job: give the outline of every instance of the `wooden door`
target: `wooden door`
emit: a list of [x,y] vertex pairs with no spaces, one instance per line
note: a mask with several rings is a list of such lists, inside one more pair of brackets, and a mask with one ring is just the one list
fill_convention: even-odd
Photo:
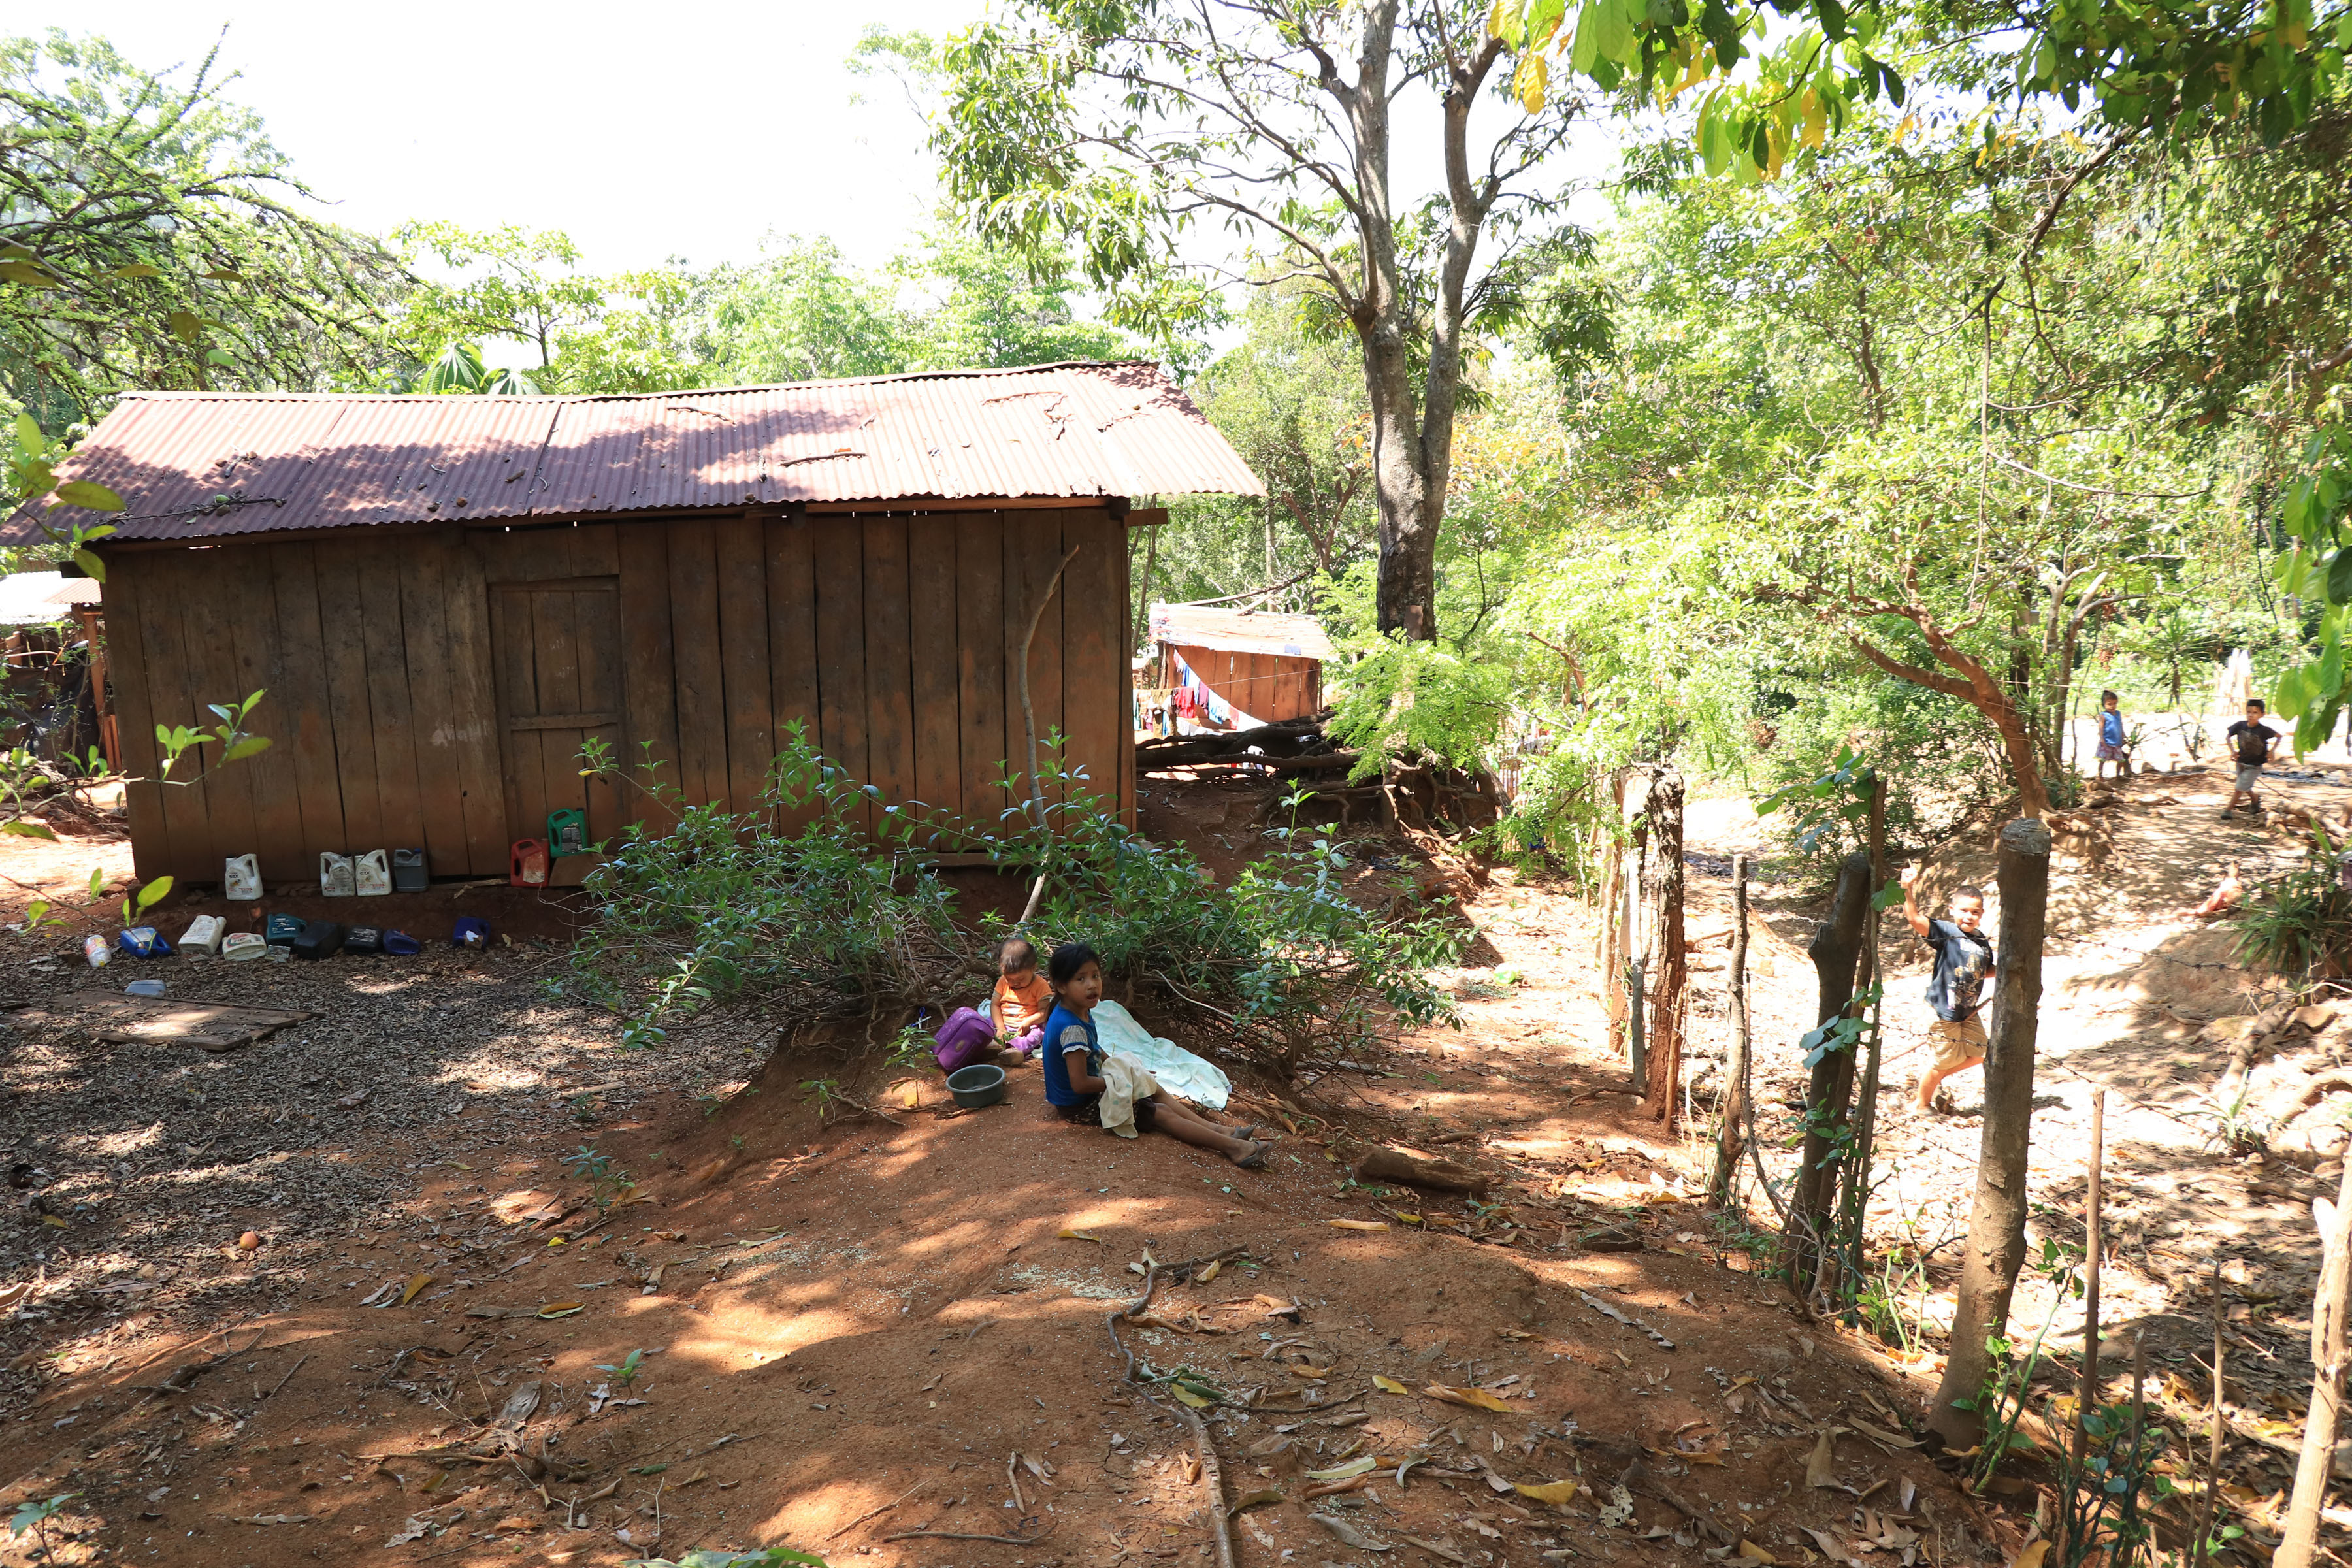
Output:
[[[591,842],[606,841],[619,827],[619,814],[610,786],[581,777],[583,744],[592,736],[603,739],[618,757],[624,721],[618,576],[592,576],[489,584],[509,839],[545,838],[548,814],[566,807],[586,812]],[[575,884],[595,860],[583,855],[554,861],[554,882]]]

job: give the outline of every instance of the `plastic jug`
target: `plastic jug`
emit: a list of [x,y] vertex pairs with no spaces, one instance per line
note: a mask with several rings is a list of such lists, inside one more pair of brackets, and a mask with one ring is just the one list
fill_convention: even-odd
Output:
[[585,814],[577,809],[566,808],[549,813],[547,818],[547,848],[550,858],[582,854],[587,850]]
[[366,852],[355,858],[353,863],[356,894],[362,897],[385,896],[392,891],[393,884],[385,850],[378,849]]
[[116,943],[118,950],[123,956],[141,958],[167,957],[174,955],[174,948],[154,927],[142,925],[119,931]]
[[488,946],[492,932],[488,921],[478,917],[460,917],[453,926],[452,940],[453,945],[462,948],[479,950]]
[[510,854],[510,886],[541,887],[547,884],[549,870],[549,858],[546,847],[541,840],[524,839],[514,842]]
[[394,889],[402,893],[423,892],[428,890],[430,877],[425,851],[421,848],[396,848],[392,851],[392,878]]
[[209,958],[218,954],[226,922],[219,916],[205,915],[196,917],[177,942],[177,946],[190,958]]
[[265,926],[265,940],[271,946],[289,946],[301,933],[308,923],[302,916],[280,912],[268,915]]
[[228,961],[247,961],[260,958],[268,946],[261,935],[250,932],[229,933],[223,939],[222,956]]
[[343,951],[353,954],[377,954],[383,951],[383,934],[380,928],[354,924],[344,935]]
[[321,894],[326,897],[352,897],[355,891],[354,866],[352,858],[329,852],[321,852],[319,858],[319,880]]
[[331,956],[342,947],[347,929],[338,922],[320,920],[305,921],[303,930],[289,945],[294,957],[306,960],[320,960]]
[[263,888],[256,854],[248,854],[228,858],[225,865],[224,891],[226,899],[243,900],[257,900],[263,896]]

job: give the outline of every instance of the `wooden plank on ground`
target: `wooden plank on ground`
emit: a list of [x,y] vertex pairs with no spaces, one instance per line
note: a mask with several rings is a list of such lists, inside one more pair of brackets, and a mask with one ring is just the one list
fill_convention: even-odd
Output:
[[719,622],[715,531],[709,519],[693,519],[667,524],[671,599],[671,633],[677,699],[680,787],[688,805],[728,800],[730,792],[724,679],[719,636]]
[[102,590],[103,624],[121,743],[121,768],[131,782],[125,788],[126,811],[132,840],[135,873],[142,882],[173,871],[173,858],[162,795],[167,786],[157,781],[153,706],[150,695],[151,653],[142,629],[140,605],[142,585],[152,581],[150,567],[161,555],[128,552],[110,557]]
[[[313,558],[329,714],[333,736],[337,789],[345,825],[341,843],[373,846],[395,842],[385,833],[376,762],[376,732],[366,657],[362,575],[355,539],[332,538],[317,542]],[[412,840],[394,847],[418,847]]]
[[1123,601],[1118,597],[1117,566],[1123,545],[1121,528],[1103,510],[1063,512],[1066,544],[1081,544],[1065,570],[1064,584],[1063,721],[1068,739],[1065,763],[1075,776],[1072,787],[1095,796],[1100,808],[1118,809],[1118,733],[1127,669]]
[[961,812],[961,731],[958,690],[956,534],[960,523],[956,514],[928,514],[908,521],[908,589],[911,605],[910,651],[916,793],[932,821],[957,819]]
[[66,994],[22,1014],[89,1028],[96,1039],[114,1043],[193,1044],[214,1054],[257,1041],[279,1028],[320,1016],[313,1011],[279,1009],[184,999],[136,996],[113,992],[84,991]]
[[724,691],[730,809],[747,814],[758,805],[776,749],[772,706],[766,572],[765,519],[755,514],[716,521],[714,528],[719,597],[719,635]]
[[880,790],[885,806],[903,809],[917,796],[911,662],[908,542],[906,519],[885,516],[864,519],[861,533],[866,614],[864,651],[867,703],[867,780]]
[[[814,552],[814,525],[804,517],[771,518],[765,525],[766,591],[773,744],[780,751],[786,742],[789,726],[798,723],[803,737],[812,747],[821,744],[821,734]],[[814,813],[805,808],[780,814],[774,826],[785,832],[804,824]]]
[[[824,518],[812,524],[817,658],[820,748],[829,761],[862,784],[867,777],[867,712],[864,636],[864,564],[859,518]],[[871,812],[859,814],[870,828]]]
[[962,807],[969,828],[992,835],[1004,833],[1005,794],[998,782],[1010,752],[1006,744],[1003,645],[1007,612],[1003,566],[1003,522],[999,512],[973,512],[957,517],[957,616]]
[[[644,820],[648,832],[658,832],[676,819],[674,814],[646,791],[656,784],[674,788],[678,783],[676,691],[671,635],[671,606],[666,525],[656,521],[616,526],[626,726],[619,760],[628,778],[641,787],[623,791],[622,816],[628,820]],[[642,768],[649,760],[658,764],[649,776]]]

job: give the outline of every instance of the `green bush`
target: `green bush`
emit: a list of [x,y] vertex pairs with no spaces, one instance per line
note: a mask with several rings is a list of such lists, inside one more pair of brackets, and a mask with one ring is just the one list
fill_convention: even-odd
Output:
[[[1393,1030],[1452,1018],[1451,1004],[1428,973],[1458,956],[1461,934],[1441,920],[1390,921],[1352,902],[1344,892],[1345,858],[1319,833],[1277,827],[1265,852],[1221,888],[1186,850],[1145,841],[1106,811],[1083,772],[1062,767],[1057,738],[1044,773],[1060,800],[1004,814],[1000,831],[945,831],[921,802],[894,803],[826,763],[794,724],[752,812],[682,805],[649,763],[629,780],[676,812],[676,825],[657,831],[632,824],[584,884],[601,916],[573,948],[570,984],[625,1016],[627,1044],[657,1043],[667,1023],[723,1001],[749,1000],[795,1016],[871,1016],[883,1008],[946,1004],[958,987],[977,993],[993,979],[992,943],[1013,928],[991,913],[963,923],[930,861],[941,852],[982,853],[1001,868],[1043,871],[1047,895],[1023,932],[1041,947],[1083,940],[1100,954],[1108,973],[1160,986],[1186,1012],[1280,1075],[1339,1058]],[[617,782],[623,774],[607,752],[591,749],[587,772]],[[1025,779],[1002,779],[1012,799],[1025,795]],[[806,817],[803,826],[778,833],[772,824]]]
[[2236,951],[2243,962],[2302,984],[2343,974],[2352,955],[2352,890],[2344,888],[2336,866],[2339,850],[2324,828],[2315,828],[2304,863],[2278,879],[2260,884],[2250,892],[2231,923],[2237,934]]

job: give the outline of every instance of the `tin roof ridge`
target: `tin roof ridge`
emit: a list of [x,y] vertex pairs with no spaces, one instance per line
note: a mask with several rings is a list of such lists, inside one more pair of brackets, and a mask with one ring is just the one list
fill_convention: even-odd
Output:
[[605,402],[627,402],[677,397],[918,381],[1033,374],[1053,371],[1128,368],[1160,369],[1158,362],[1144,360],[1068,360],[1016,366],[939,369],[793,382],[699,386],[663,392],[626,393],[480,394],[310,392],[272,389],[254,391],[206,389],[130,389],[119,394],[118,401],[135,399],[155,401],[341,401],[380,403],[441,403],[457,395],[472,402],[541,405]]

